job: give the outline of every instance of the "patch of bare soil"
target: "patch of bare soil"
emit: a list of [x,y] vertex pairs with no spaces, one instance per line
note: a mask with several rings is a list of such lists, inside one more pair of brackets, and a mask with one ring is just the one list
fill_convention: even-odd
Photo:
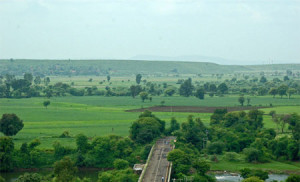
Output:
[[126,112],[142,112],[146,110],[148,110],[152,112],[180,112],[199,113],[212,113],[217,109],[226,109],[229,111],[227,112],[238,111],[256,109],[267,108],[269,107],[256,107],[248,106],[240,107],[242,106],[228,107],[214,107],[196,106],[152,106],[154,107],[142,108],[138,109],[126,110]]

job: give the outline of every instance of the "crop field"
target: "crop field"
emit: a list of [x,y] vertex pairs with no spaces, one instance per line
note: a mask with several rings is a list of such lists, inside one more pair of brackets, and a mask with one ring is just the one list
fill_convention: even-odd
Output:
[[[77,97],[70,96],[62,97],[54,97],[50,99],[51,103],[46,109],[43,105],[43,101],[48,100],[44,98],[12,99],[0,99],[0,114],[7,113],[16,113],[24,122],[24,128],[14,138],[17,149],[24,142],[29,142],[35,138],[39,138],[42,144],[38,147],[50,149],[54,141],[60,141],[63,145],[71,147],[75,146],[74,138],[77,134],[82,133],[90,137],[97,136],[102,136],[110,134],[114,134],[124,136],[128,136],[129,128],[133,121],[137,119],[140,112],[126,112],[124,110],[145,108],[153,106],[157,106],[161,105],[161,101],[165,101],[165,106],[200,106],[205,107],[238,106],[237,100],[238,96],[215,97],[208,97],[204,100],[200,100],[193,97],[186,97],[174,96],[170,97],[160,96],[154,96],[152,102],[148,101],[142,102],[140,98],[124,97],[89,96]],[[251,102],[253,106],[268,106],[271,102],[275,107],[261,109],[267,113],[274,109],[278,113],[290,113],[295,112],[300,113],[299,106],[297,106],[300,102],[300,97],[295,97],[292,99],[286,99],[274,98],[267,96],[262,97],[251,97]],[[185,121],[189,114],[195,117],[200,117],[205,124],[208,125],[211,113],[166,112],[154,112],[155,115],[166,121],[168,126],[171,117],[175,117],[180,123]],[[272,121],[270,116],[264,115],[265,128],[276,128],[276,124]],[[62,138],[58,137],[65,131],[69,131],[71,138]]]

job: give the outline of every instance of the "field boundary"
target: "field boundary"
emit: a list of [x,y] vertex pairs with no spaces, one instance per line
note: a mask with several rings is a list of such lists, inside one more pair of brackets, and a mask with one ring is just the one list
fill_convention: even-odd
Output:
[[269,108],[271,107],[261,106],[257,107],[253,106],[242,106],[224,107],[215,107],[197,106],[151,106],[153,107],[135,109],[127,110],[124,111],[127,112],[143,112],[146,110],[148,110],[152,112],[179,112],[198,113],[212,113],[217,109],[227,109],[228,112],[237,111],[249,110],[254,109],[260,109]]

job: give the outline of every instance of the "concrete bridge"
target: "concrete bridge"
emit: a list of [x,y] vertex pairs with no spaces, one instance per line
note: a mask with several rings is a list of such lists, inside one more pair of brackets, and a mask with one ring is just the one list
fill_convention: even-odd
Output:
[[173,145],[170,143],[175,140],[175,137],[166,137],[156,141],[156,143],[153,148],[149,155],[149,160],[147,163],[139,181],[140,182],[166,182],[170,181],[171,168],[171,164],[167,161],[167,154],[173,149]]

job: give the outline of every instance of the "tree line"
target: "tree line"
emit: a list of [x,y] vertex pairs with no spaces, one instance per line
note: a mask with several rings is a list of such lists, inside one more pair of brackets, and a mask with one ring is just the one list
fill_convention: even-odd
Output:
[[[107,81],[110,85],[105,86],[105,89],[100,89],[96,86],[81,88],[74,87],[74,81],[70,84],[59,82],[51,84],[51,81],[49,77],[42,78],[39,76],[34,77],[31,73],[25,73],[23,78],[18,79],[13,75],[6,74],[5,76],[0,76],[0,98],[47,97],[47,98],[71,95],[74,96],[130,96],[134,98],[138,95],[144,103],[145,100],[152,101],[152,96],[158,96],[162,95],[167,96],[172,96],[176,94],[185,97],[194,96],[200,99],[205,99],[205,94],[211,97],[218,96],[223,96],[226,94],[243,94],[262,96],[269,94],[274,97],[278,94],[281,98],[286,95],[290,99],[292,95],[300,93],[300,82],[286,78],[282,81],[277,78],[269,82],[263,75],[259,81],[254,79],[250,80],[238,80],[235,78],[221,82],[202,82],[196,81],[193,83],[191,78],[185,79],[179,79],[175,85],[166,83],[161,84],[149,82],[146,80],[142,80],[142,74],[136,74],[136,84],[134,84],[129,87],[120,86],[116,87],[112,86],[111,76],[107,74]],[[103,84],[103,80],[99,84]],[[93,81],[91,78],[89,81]]]

